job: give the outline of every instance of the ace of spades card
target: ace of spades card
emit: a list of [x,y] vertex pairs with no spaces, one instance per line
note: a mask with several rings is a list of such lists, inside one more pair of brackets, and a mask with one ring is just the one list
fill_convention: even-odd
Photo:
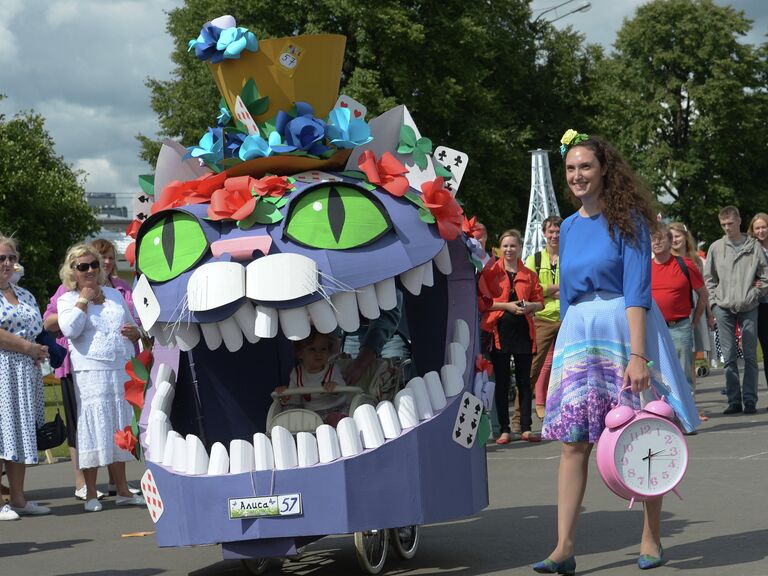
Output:
[[459,404],[459,408],[454,426],[452,430],[451,438],[461,446],[470,449],[474,444],[483,410],[483,408],[481,400],[469,392],[464,392]]
[[451,172],[452,178],[445,183],[447,189],[455,196],[467,167],[468,161],[468,155],[462,152],[443,146],[438,146],[435,150],[433,157],[434,162],[441,164]]

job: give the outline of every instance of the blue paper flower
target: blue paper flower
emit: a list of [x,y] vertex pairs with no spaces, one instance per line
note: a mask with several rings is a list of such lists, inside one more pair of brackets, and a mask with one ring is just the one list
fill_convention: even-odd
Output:
[[209,128],[207,133],[200,139],[198,146],[192,146],[187,148],[191,157],[198,158],[206,162],[215,164],[219,162],[223,159],[223,132],[221,128]]
[[308,103],[298,102],[295,107],[298,114],[294,117],[282,111],[279,112],[276,121],[276,131],[283,137],[285,144],[318,156],[330,149],[321,143],[325,136],[326,126],[325,122],[313,116],[313,109]]
[[289,152],[296,149],[292,146],[283,146],[281,137],[278,133],[273,131],[269,136],[268,141],[258,134],[249,135],[245,138],[239,150],[239,156],[243,161],[255,158],[271,156],[276,153]]
[[234,158],[239,156],[239,151],[241,147],[248,135],[241,132],[227,132],[225,135],[224,158]]
[[351,119],[351,111],[347,108],[335,108],[330,113],[327,122],[327,136],[331,143],[338,148],[353,148],[367,143],[372,140],[370,129],[368,125],[364,120],[359,118]]
[[217,117],[217,126],[225,126],[230,123],[232,117],[228,107],[224,106],[220,106],[220,113]]
[[213,63],[221,62],[224,58],[231,59],[239,58],[242,51],[246,49],[253,52],[258,51],[258,41],[255,35],[245,28],[234,27],[222,29],[208,22],[203,27],[197,39],[188,41],[188,51],[195,50],[196,57],[201,60],[209,60]]

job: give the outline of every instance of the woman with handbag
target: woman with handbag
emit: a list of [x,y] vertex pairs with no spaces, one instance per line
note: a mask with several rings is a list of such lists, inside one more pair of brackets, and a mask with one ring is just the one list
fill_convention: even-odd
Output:
[[122,295],[113,288],[105,286],[106,274],[100,253],[92,246],[80,243],[69,249],[59,275],[63,283],[69,290],[58,299],[58,325],[68,340],[77,402],[77,439],[79,468],[83,470],[86,489],[85,511],[94,512],[102,509],[96,490],[97,468],[111,464],[117,493],[116,505],[145,505],[144,497],[132,493],[126,481],[125,462],[134,459],[130,453],[117,447],[113,435],[131,424],[132,410],[124,397],[125,365],[134,353],[133,345],[140,337],[140,332]]
[[36,343],[35,339],[42,330],[42,319],[36,302],[31,293],[11,282],[15,265],[18,261],[18,253],[14,239],[0,235],[0,464],[4,464],[8,474],[10,493],[10,504],[0,507],[0,520],[16,520],[22,515],[42,515],[50,513],[50,509],[25,499],[24,484],[26,465],[38,463],[36,435],[37,428],[44,424],[44,407],[42,375],[40,365],[48,356],[47,346]]

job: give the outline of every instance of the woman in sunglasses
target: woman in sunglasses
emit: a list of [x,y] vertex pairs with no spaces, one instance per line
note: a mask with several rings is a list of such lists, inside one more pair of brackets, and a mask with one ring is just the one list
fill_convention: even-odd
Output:
[[86,490],[85,510],[91,512],[102,510],[96,489],[97,468],[115,463],[111,468],[117,491],[116,505],[146,505],[143,496],[132,494],[126,481],[125,462],[133,459],[132,454],[115,446],[114,433],[131,424],[132,411],[124,396],[124,383],[128,378],[124,365],[134,354],[134,343],[140,338],[140,332],[122,295],[115,289],[104,285],[107,279],[101,256],[94,246],[79,244],[69,249],[60,273],[63,285],[70,290],[58,298],[58,326],[68,340],[77,404],[77,440],[79,468],[83,470]]
[[38,463],[36,435],[37,426],[44,424],[44,407],[42,379],[40,363],[48,357],[47,347],[36,343],[35,339],[42,329],[42,321],[36,301],[30,292],[11,282],[19,257],[14,239],[0,235],[0,465],[5,464],[10,486],[10,505],[3,505],[0,500],[0,520],[16,520],[21,515],[42,515],[51,512],[48,508],[26,500],[23,489],[26,465]]

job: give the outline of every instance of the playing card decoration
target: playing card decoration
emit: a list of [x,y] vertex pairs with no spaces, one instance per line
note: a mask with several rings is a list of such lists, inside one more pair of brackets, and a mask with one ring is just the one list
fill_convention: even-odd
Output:
[[468,155],[462,152],[443,146],[438,146],[435,151],[434,156],[434,160],[436,167],[436,173],[438,170],[438,166],[448,171],[448,175],[446,178],[446,187],[454,195],[456,194],[466,169],[468,162]]
[[454,426],[452,430],[452,439],[460,445],[468,449],[472,447],[475,442],[483,411],[483,405],[480,399],[468,392],[465,392],[462,397]]
[[153,523],[157,523],[163,513],[164,509],[163,501],[160,495],[150,469],[145,471],[140,483],[141,487]]

